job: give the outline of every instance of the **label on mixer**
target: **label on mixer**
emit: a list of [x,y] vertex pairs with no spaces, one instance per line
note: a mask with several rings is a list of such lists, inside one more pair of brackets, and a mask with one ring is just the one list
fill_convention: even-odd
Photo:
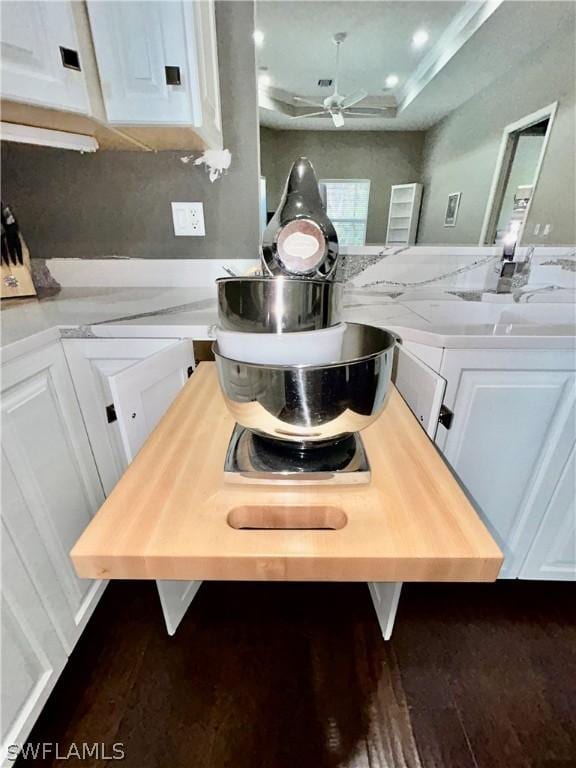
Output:
[[313,270],[323,260],[325,248],[325,239],[321,228],[313,221],[306,219],[298,219],[290,222],[284,227],[279,236],[277,244],[278,254],[287,270],[299,273],[303,273]]

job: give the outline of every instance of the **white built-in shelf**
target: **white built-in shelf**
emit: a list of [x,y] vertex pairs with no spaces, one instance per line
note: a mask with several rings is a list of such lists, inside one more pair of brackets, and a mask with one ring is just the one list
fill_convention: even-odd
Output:
[[412,184],[392,185],[386,244],[415,244],[422,194],[422,185],[418,183],[410,183]]

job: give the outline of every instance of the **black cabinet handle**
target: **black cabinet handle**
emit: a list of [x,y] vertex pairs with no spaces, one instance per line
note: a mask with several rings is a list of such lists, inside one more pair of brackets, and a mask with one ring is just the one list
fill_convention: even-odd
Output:
[[60,46],[59,48],[61,56],[63,67],[77,71],[81,71],[81,67],[78,52],[72,49],[67,48]]
[[440,409],[439,415],[438,422],[448,430],[451,428],[454,416],[453,412],[444,405],[442,405]]
[[165,66],[166,85],[181,85],[181,80],[180,67],[176,66]]

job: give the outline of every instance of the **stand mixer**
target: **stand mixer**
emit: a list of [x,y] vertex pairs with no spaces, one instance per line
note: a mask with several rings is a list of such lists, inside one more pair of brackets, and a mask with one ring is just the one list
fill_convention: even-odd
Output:
[[224,480],[235,483],[338,484],[369,483],[370,467],[359,432],[373,422],[383,410],[390,381],[394,350],[398,337],[384,329],[353,323],[342,324],[343,283],[334,278],[338,269],[338,241],[336,232],[325,211],[312,165],[306,158],[299,158],[292,167],[279,207],[264,233],[262,248],[263,277],[235,277],[218,279],[219,330],[213,347],[220,385],[226,405],[236,421],[224,465]]

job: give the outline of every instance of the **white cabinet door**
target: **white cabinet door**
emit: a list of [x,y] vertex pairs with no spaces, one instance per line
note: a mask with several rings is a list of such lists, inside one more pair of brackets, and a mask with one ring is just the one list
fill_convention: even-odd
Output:
[[397,347],[394,364],[392,379],[396,387],[430,438],[434,440],[438,426],[438,422],[446,385],[446,380],[430,368],[411,353],[402,347]]
[[105,499],[60,343],[54,343],[5,364],[2,369],[3,377],[2,401],[3,519],[67,651],[72,649],[100,596],[106,582],[77,579],[68,553]]
[[118,421],[114,419],[112,392],[110,386],[110,377],[151,356],[179,342],[173,339],[68,339],[62,342],[84,419],[91,446],[106,495],[110,493],[124,472],[129,462],[123,445]]
[[576,379],[572,353],[540,350],[534,352],[494,350],[462,351],[447,350],[442,372],[448,383],[444,402],[455,412],[450,432],[440,427],[437,441],[451,466],[467,490],[482,517],[505,554],[505,562],[501,576],[516,577],[536,532],[549,507],[574,442],[574,412],[576,397]]
[[[193,48],[194,39],[189,36],[184,13],[184,3],[141,0],[112,0],[108,2],[89,0],[88,8],[99,73],[108,121],[115,124],[161,125],[194,124],[194,118],[189,66],[195,80],[197,79],[195,56]],[[170,85],[170,73],[174,74],[175,70],[166,71],[166,67],[178,68],[180,85]]]
[[[183,341],[110,377],[110,383],[126,457],[131,462],[187,380],[194,365],[192,345],[191,341]],[[170,581],[156,581],[168,632],[173,635],[202,582]]]
[[195,67],[193,62],[189,61],[189,70],[192,86],[192,97],[194,104],[194,119],[199,133],[210,148],[222,148],[222,135],[220,91],[214,0],[201,0],[194,2],[184,2],[184,10],[189,37],[195,44]]
[[110,386],[118,421],[122,442],[127,460],[131,462],[162,417],[195,368],[192,341],[186,340],[177,343],[160,352],[109,377]]
[[[107,495],[114,486],[187,380],[194,367],[193,345],[189,340],[177,342],[172,339],[76,339],[64,341],[64,346],[92,446]],[[173,635],[201,583],[195,582],[162,581],[157,583],[168,632]],[[106,408],[114,405],[117,421],[107,423]]]
[[526,579],[547,579],[576,581],[576,448],[573,447],[561,475],[524,563],[519,576]]
[[7,99],[67,111],[90,114],[90,106],[83,72],[75,65],[74,56],[78,56],[78,67],[82,67],[71,2],[64,0],[54,2],[11,0],[1,4],[0,56],[1,60],[1,96]]
[[2,573],[1,586],[2,598],[1,621],[1,671],[2,681],[1,708],[2,712],[0,765],[11,765],[15,756],[9,747],[24,742],[67,661],[67,655],[43,606],[39,595],[7,529],[2,524]]

